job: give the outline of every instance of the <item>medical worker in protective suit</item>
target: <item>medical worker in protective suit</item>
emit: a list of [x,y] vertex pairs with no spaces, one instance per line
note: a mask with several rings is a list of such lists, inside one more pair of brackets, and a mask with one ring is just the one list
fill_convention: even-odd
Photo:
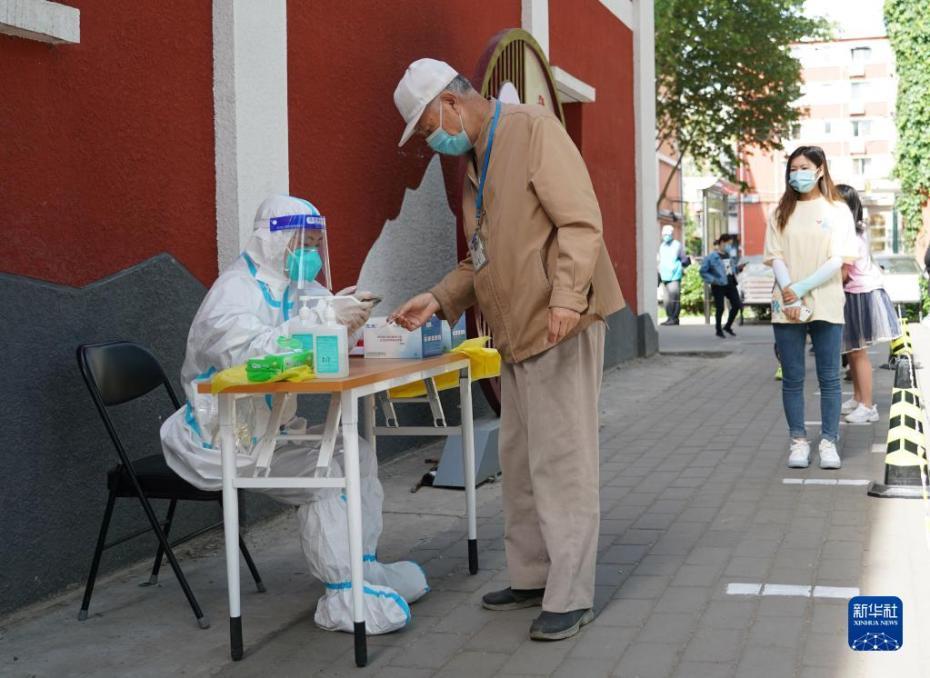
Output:
[[[253,234],[240,257],[219,276],[199,308],[189,334],[181,378],[188,402],[162,425],[161,434],[167,464],[184,479],[203,490],[221,490],[221,456],[219,452],[217,404],[215,397],[196,393],[197,382],[225,368],[245,363],[248,358],[281,351],[277,338],[289,335],[289,326],[302,302],[310,305],[314,313],[320,314],[320,297],[331,296],[325,220],[311,203],[288,195],[267,198],[258,209]],[[302,547],[312,574],[325,583],[326,591],[317,604],[315,622],[324,629],[353,631],[346,503],[340,488],[259,490],[278,500],[296,506]],[[410,619],[409,605],[429,591],[423,570],[415,562],[380,563],[375,555],[381,530],[383,491],[377,475],[377,458],[363,439],[360,448],[365,587],[364,592],[366,627],[369,634],[387,633],[403,627]],[[271,410],[263,395],[236,400],[237,467],[240,475],[251,475],[256,460],[248,454],[264,432]],[[309,476],[314,472],[319,450],[319,443],[278,442],[269,475]],[[373,306],[370,294],[360,293],[334,304],[338,321],[357,337]],[[295,398],[282,419],[289,433],[305,433],[307,421],[297,416]],[[342,450],[340,445],[327,473],[343,475],[337,459]],[[353,287],[339,294],[354,293]]]

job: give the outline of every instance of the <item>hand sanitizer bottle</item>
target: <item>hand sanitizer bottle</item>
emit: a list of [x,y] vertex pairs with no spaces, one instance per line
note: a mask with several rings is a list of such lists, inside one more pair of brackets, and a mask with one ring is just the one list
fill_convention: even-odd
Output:
[[301,306],[298,313],[298,318],[297,322],[291,325],[291,337],[300,341],[302,350],[310,351],[314,351],[314,334],[319,326],[316,322],[316,318],[309,306],[310,296],[302,296],[300,299]]
[[349,353],[347,328],[339,323],[336,319],[332,298],[324,298],[323,323],[314,327],[314,348],[313,353],[314,371],[317,378],[341,378],[349,375]]

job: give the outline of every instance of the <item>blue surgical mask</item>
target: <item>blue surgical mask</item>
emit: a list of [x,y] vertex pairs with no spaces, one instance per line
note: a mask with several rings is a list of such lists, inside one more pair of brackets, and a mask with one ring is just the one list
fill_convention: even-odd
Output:
[[726,247],[726,251],[731,257],[735,257],[737,254],[737,249],[736,247],[731,245]]
[[462,131],[456,135],[452,135],[445,131],[442,126],[443,110],[444,106],[440,102],[440,123],[438,128],[428,136],[426,140],[429,146],[435,151],[442,154],[456,156],[462,155],[473,149],[473,144],[465,131],[464,122],[459,114],[460,122],[462,126]]
[[669,243],[672,241],[673,237],[671,234],[667,234],[663,236],[663,238],[664,242]]
[[789,185],[795,190],[801,193],[807,193],[812,190],[817,183],[816,171],[808,170],[796,170],[789,173]]
[[314,281],[321,270],[323,263],[321,257],[317,248],[300,248],[293,252],[289,252],[287,256],[287,268],[290,279],[294,281],[300,281],[301,275],[304,281]]

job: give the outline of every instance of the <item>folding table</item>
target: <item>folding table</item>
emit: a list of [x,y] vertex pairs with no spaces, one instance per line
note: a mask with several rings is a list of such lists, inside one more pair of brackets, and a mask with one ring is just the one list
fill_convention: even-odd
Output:
[[[356,664],[363,667],[367,662],[367,646],[363,602],[363,562],[359,451],[359,400],[363,400],[361,411],[366,439],[373,444],[380,427],[375,426],[375,394],[417,381],[426,381],[445,373],[458,371],[461,408],[461,427],[447,427],[446,433],[460,433],[462,437],[468,535],[468,561],[471,574],[478,572],[473,415],[469,359],[461,354],[449,353],[420,360],[350,359],[350,375],[340,379],[317,379],[301,382],[255,383],[227,388],[218,394],[219,442],[222,458],[224,526],[229,604],[231,654],[234,661],[243,656],[242,622],[240,600],[240,566],[238,548],[239,523],[237,489],[278,488],[345,488],[347,504]],[[235,410],[237,397],[271,395],[272,407],[267,429],[251,451],[256,461],[252,477],[238,477],[236,462]],[[322,435],[281,433],[282,417],[287,400],[302,394],[330,394],[331,400]],[[269,477],[269,471],[276,444],[281,441],[312,441],[322,442],[315,477]],[[344,477],[321,477],[332,459],[341,423],[344,454]],[[437,435],[433,426],[407,431],[414,435]],[[210,381],[198,385],[199,393],[210,393]]]

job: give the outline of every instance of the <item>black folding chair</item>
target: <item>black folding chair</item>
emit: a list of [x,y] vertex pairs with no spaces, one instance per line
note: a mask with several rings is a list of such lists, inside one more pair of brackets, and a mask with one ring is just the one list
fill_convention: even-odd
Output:
[[[169,468],[162,454],[155,454],[131,461],[106,408],[126,403],[147,394],[159,386],[164,386],[176,411],[182,406],[156,358],[146,348],[124,340],[82,345],[77,348],[78,363],[83,377],[119,457],[119,463],[107,472],[109,495],[78,618],[85,621],[103,551],[150,531],[154,532],[158,540],[158,547],[148,585],[156,584],[162,560],[166,555],[201,628],[209,628],[209,622],[200,607],[171,548],[219,526],[222,522],[211,525],[170,543],[168,539],[178,501],[209,501],[222,503],[222,493],[218,491],[203,491],[186,482]],[[138,498],[149,522],[148,527],[109,543],[106,538],[116,498]],[[240,535],[239,547],[260,593],[266,589],[247,548]],[[170,499],[164,523],[159,521],[149,499]]]

